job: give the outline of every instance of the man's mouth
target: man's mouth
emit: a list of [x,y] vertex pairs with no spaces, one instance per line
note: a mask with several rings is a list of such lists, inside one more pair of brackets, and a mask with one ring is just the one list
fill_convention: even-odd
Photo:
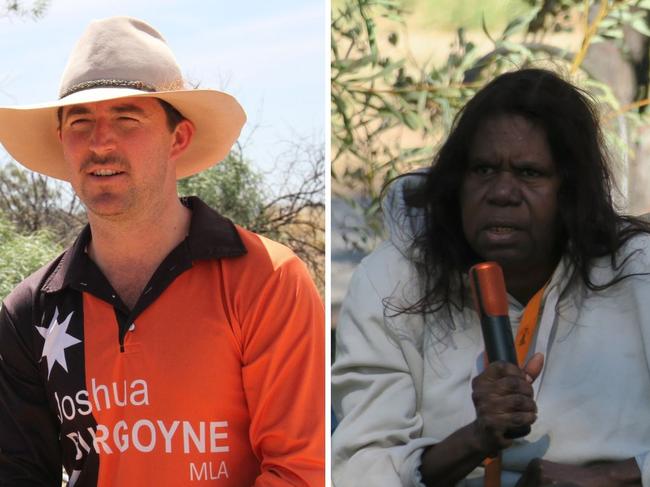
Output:
[[100,169],[93,171],[90,173],[94,176],[105,177],[109,176],[113,176],[121,174],[123,174],[123,171],[114,170],[106,169]]

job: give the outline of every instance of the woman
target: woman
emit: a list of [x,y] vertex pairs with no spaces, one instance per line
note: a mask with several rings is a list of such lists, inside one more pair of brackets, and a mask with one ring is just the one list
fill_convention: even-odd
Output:
[[[612,206],[610,170],[595,112],[585,94],[547,70],[528,69],[502,75],[487,85],[464,107],[430,170],[397,180],[384,204],[391,237],[362,262],[353,279],[338,322],[337,359],[332,372],[333,406],[340,422],[332,441],[333,480],[336,486],[483,485],[484,459],[502,453],[501,480],[503,486],[564,485],[650,485],[650,373],[650,229],[640,220],[619,215]],[[471,265],[485,260],[497,261],[503,269],[509,298],[509,315],[516,334],[523,316],[534,325],[524,367],[497,362],[485,367],[479,322],[469,296],[467,272]],[[533,429],[526,437],[514,440],[506,433],[514,427],[528,425]]]

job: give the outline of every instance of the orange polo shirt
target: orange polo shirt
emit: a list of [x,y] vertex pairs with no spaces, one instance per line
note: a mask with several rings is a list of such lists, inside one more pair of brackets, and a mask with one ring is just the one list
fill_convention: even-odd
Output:
[[[26,485],[26,480],[55,484],[58,457],[77,486],[209,485],[232,486],[324,486],[324,308],[304,265],[288,248],[235,226],[192,198],[193,220],[188,238],[163,261],[132,311],[126,308],[84,251],[90,236],[87,230],[63,257],[18,287],[5,301],[0,317],[0,391],[11,394],[9,401],[0,401],[0,479],[12,479],[8,485]],[[32,425],[15,409],[21,406],[34,409]],[[22,351],[19,342],[33,344]],[[25,377],[32,381],[23,391]],[[40,395],[40,407],[33,406]]]

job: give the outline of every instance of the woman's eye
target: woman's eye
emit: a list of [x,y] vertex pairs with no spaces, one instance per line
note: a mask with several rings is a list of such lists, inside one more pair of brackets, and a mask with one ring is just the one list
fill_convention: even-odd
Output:
[[492,166],[486,165],[476,165],[471,169],[473,173],[484,176],[486,175],[490,175],[494,173],[494,169]]
[[521,168],[520,173],[523,177],[527,177],[532,178],[540,177],[542,174],[541,172],[535,169],[529,168]]

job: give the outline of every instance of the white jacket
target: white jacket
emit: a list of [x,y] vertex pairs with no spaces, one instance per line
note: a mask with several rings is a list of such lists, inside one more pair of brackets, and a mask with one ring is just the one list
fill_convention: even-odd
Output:
[[[353,277],[338,320],[336,361],[332,373],[332,404],[340,423],[332,439],[332,478],[336,487],[391,487],[420,485],[419,465],[424,448],[441,440],[476,418],[471,399],[471,379],[478,374],[483,346],[478,319],[472,308],[453,312],[454,331],[448,331],[449,321],[442,312],[423,318],[418,315],[394,314],[385,308],[387,298],[392,304],[411,302],[418,294],[416,269],[404,254],[411,237],[421,223],[421,215],[406,212],[398,190],[389,201],[388,222],[392,237],[362,261]],[[630,277],[602,292],[592,292],[579,282],[560,297],[569,280],[568,262],[561,261],[546,289],[538,333],[529,353],[544,352],[545,366],[534,385],[538,416],[530,434],[503,452],[502,487],[513,487],[530,460],[537,457],[568,464],[582,464],[598,460],[621,460],[636,456],[645,486],[650,486],[650,315],[650,276]],[[622,269],[624,273],[650,273],[650,237],[636,237],[621,250],[621,257],[638,250]],[[607,258],[597,260],[591,276],[596,283],[607,282],[616,274]],[[510,317],[515,335],[524,308],[514,298],[510,298]],[[458,485],[466,487],[482,486],[483,469],[479,467]]]

